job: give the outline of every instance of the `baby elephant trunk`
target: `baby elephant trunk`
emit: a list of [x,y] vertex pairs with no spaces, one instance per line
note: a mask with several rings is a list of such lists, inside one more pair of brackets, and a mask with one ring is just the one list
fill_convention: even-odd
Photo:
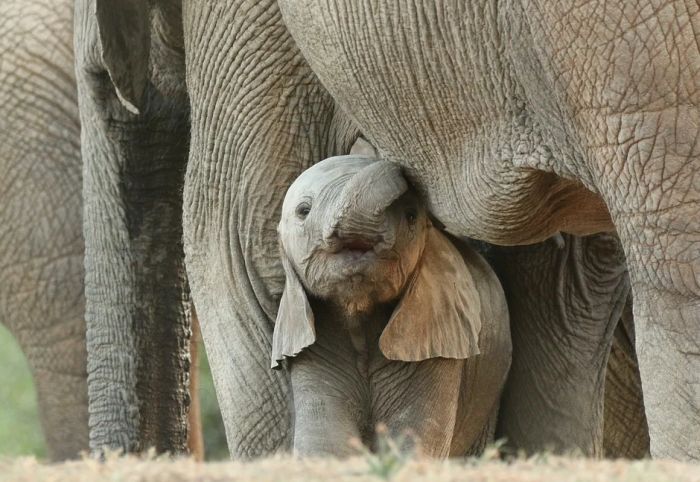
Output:
[[393,246],[394,234],[387,225],[386,209],[408,189],[408,185],[399,168],[396,164],[386,161],[378,161],[360,170],[355,176],[353,176],[340,193],[338,209],[332,222],[325,233],[327,241],[337,240],[343,243],[346,247],[369,250],[379,243]]

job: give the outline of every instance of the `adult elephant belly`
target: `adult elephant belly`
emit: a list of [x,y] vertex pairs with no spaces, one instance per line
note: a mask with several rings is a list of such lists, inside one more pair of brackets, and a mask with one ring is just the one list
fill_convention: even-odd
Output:
[[510,65],[504,62],[503,45],[496,27],[498,14],[488,2],[447,2],[443,5],[404,6],[401,2],[384,2],[373,11],[368,6],[346,9],[341,1],[327,8],[316,1],[281,1],[284,19],[315,72],[341,106],[349,113],[385,157],[401,164],[412,182],[423,192],[433,213],[451,232],[503,245],[528,244],[546,239],[559,230],[581,235],[614,229],[604,201],[590,189],[593,184],[575,168],[575,145],[543,131],[529,113]]

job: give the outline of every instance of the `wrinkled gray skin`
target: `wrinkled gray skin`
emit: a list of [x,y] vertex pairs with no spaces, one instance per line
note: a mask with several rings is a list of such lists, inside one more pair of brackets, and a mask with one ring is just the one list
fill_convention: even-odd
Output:
[[438,457],[479,452],[492,435],[500,395],[509,366],[511,349],[507,305],[496,275],[479,255],[463,246],[463,254],[430,223],[426,210],[394,164],[367,156],[341,156],[323,160],[306,171],[294,182],[286,194],[278,230],[286,282],[274,330],[272,349],[272,367],[287,359],[290,371],[294,413],[293,452],[302,455],[350,455],[356,451],[347,443],[354,438],[376,448],[375,426],[382,422],[395,437],[407,431],[420,442],[423,453]]
[[[182,22],[178,15],[154,16],[164,33],[156,36],[152,49],[126,48],[121,63],[125,76],[114,76],[125,105],[134,106],[133,92],[141,92],[144,59],[150,58],[150,75],[162,89],[164,79],[178,79],[181,58],[166,62],[179,47],[171,33],[182,25],[191,121],[190,150],[184,189],[183,230],[188,274],[199,313],[232,455],[236,457],[256,456],[290,448],[292,436],[287,375],[269,369],[268,357],[277,308],[285,282],[278,253],[276,227],[286,187],[305,169],[324,158],[348,152],[360,131],[319,81],[292,39],[275,0],[188,1],[183,2]],[[516,61],[534,63],[537,57],[504,55],[493,46],[501,38],[482,24],[495,28],[492,12],[472,3],[476,11],[451,16],[466,23],[444,40],[457,50],[431,66],[449,66],[459,87],[469,90],[459,98],[460,89],[434,89],[440,102],[417,106],[411,90],[383,92],[378,106],[386,106],[385,114],[393,112],[390,100],[400,98],[407,108],[396,121],[368,125],[367,135],[401,125],[401,132],[394,137],[410,151],[429,153],[420,176],[409,162],[401,160],[445,223],[480,222],[481,238],[504,241],[530,227],[547,236],[547,213],[556,207],[556,214],[570,212],[569,222],[592,217],[592,210],[556,201],[567,193],[583,201],[596,198],[577,185],[551,173],[547,165],[530,172],[513,169],[513,162],[539,159],[529,149],[542,146],[542,154],[552,151],[548,143],[529,137],[533,129],[522,129],[522,142],[514,142],[507,123],[485,124],[491,113],[528,112],[510,109],[513,95],[504,96],[494,87],[516,87],[511,75],[501,75],[501,64]],[[127,306],[133,306],[132,284],[112,281],[111,274],[133,281],[134,275],[116,254],[133,252],[121,236],[118,244],[101,241],[96,245],[118,269],[113,273],[104,266],[89,281],[89,285],[103,279],[93,305],[109,312],[111,332],[105,344],[115,348],[105,367],[119,367],[118,358],[129,361],[135,339],[129,331]],[[81,114],[90,118],[113,118],[112,125],[137,128],[118,103],[98,55],[92,56],[83,76],[96,64],[99,75],[81,97],[110,100],[104,104],[81,103]],[[553,324],[576,326],[578,310],[560,310],[559,295],[549,293],[521,318],[551,318]],[[112,186],[121,184],[115,176],[129,151],[98,148],[109,145],[99,122],[85,136],[101,139],[90,151],[112,161],[103,164]],[[111,15],[122,26],[111,33],[118,40],[122,31],[131,39],[142,39],[144,13],[135,8],[113,11]],[[105,392],[105,400],[120,401],[115,393],[133,394],[135,370],[119,370],[122,392],[106,391],[107,381],[95,387],[98,410],[105,419],[109,407],[97,395]],[[595,280],[574,275],[587,252],[575,249],[555,273],[543,272],[543,279],[567,275],[581,287]],[[101,215],[121,218],[125,204],[112,190],[92,193],[94,199],[109,195]],[[110,441],[131,444],[136,432],[129,416],[112,417],[111,425],[127,435]],[[545,391],[553,381],[551,363],[533,368],[543,384],[526,387],[530,392]],[[93,10],[83,7],[76,10],[76,23],[93,32],[97,21]],[[566,423],[557,437],[564,449],[579,448]],[[366,76],[362,79],[392,78],[371,58],[356,71],[375,65],[378,77]],[[347,19],[336,24],[359,28],[373,23],[362,17],[356,22],[349,11]],[[576,366],[575,349],[558,351],[571,366]],[[459,181],[467,187],[458,193],[441,185],[447,181]],[[578,395],[594,400],[597,391],[588,383]],[[519,259],[535,262],[543,253],[522,251]],[[575,133],[570,122],[558,122],[560,135]],[[481,210],[452,216],[443,214],[448,208]],[[546,331],[543,349],[550,352],[557,343]],[[86,48],[100,49],[94,37],[84,35]],[[128,343],[114,344],[120,330],[130,334]],[[557,99],[552,89],[534,89],[547,99]],[[475,195],[487,185],[496,190],[492,197]],[[565,346],[577,347],[576,334],[569,331]],[[585,163],[568,163],[582,173],[590,171]],[[159,298],[150,296],[137,306],[153,306]],[[548,241],[545,256],[560,256]],[[388,143],[380,134],[377,145],[386,152]],[[610,311],[621,304],[604,296]],[[389,41],[410,53],[407,42]],[[469,166],[471,175],[450,175]],[[171,119],[180,119],[180,110],[173,109]],[[477,228],[453,231],[479,234]],[[391,64],[390,74],[405,73]],[[494,153],[504,162],[488,162]],[[102,226],[97,217],[85,224]],[[593,339],[585,343],[596,347],[602,341]],[[155,2],[157,13],[168,3]],[[427,107],[440,114],[427,117]],[[564,392],[562,403],[575,395]],[[448,162],[445,166],[433,161],[436,157]],[[420,73],[426,70],[412,68],[405,72]],[[452,9],[448,3],[434,11]],[[415,120],[411,127],[401,123],[407,120]],[[478,137],[478,131],[496,138]],[[590,444],[581,450],[591,454]],[[428,49],[436,55],[445,50]],[[378,52],[364,45],[365,52]],[[435,121],[426,129],[426,119]],[[455,160],[463,147],[465,155]],[[382,29],[387,36],[394,28]],[[550,410],[542,410],[545,421]]]
[[604,453],[606,457],[644,458],[649,456],[649,435],[642,397],[641,381],[634,346],[634,328],[632,316],[632,300],[630,295],[623,311],[622,317],[615,331],[611,352],[608,361],[605,384]]
[[12,0],[0,2],[0,176],[0,320],[16,338],[27,359],[36,386],[40,418],[50,459],[57,460],[75,457],[88,446],[86,360],[83,284],[83,249],[81,203],[80,129],[74,75],[72,39],[73,1]]
[[[304,169],[326,157],[347,153],[359,132],[321,84],[292,40],[275,1],[184,2],[183,14],[188,90],[190,96],[192,132],[189,163],[185,181],[184,230],[188,272],[213,370],[232,457],[258,456],[289,448],[291,439],[288,381],[283,373],[268,370],[265,356],[271,347],[273,322],[285,280],[278,255],[276,227],[280,211],[285,190]],[[576,324],[576,312],[552,309],[551,295],[541,298],[543,306],[524,317],[553,316],[557,323]],[[558,438],[565,449],[578,448],[578,440],[570,440],[569,426],[563,426]],[[575,272],[583,254],[579,251],[557,273]],[[545,390],[551,378],[549,365],[537,369]],[[410,145],[424,143],[425,134],[416,127]],[[597,393],[587,386],[578,395],[592,399]],[[550,206],[546,190],[541,192],[542,206]],[[542,253],[520,254],[535,261]],[[441,171],[430,167],[426,179]],[[519,186],[504,184],[505,193]],[[549,338],[548,349],[558,341]],[[386,94],[383,103],[395,97]],[[580,450],[592,453],[588,445]],[[547,409],[541,417],[547,421]],[[445,199],[446,206],[455,200]]]
[[[74,457],[88,448],[88,398],[86,360],[86,337],[83,257],[81,132],[76,87],[73,39],[74,1],[4,1],[1,6],[0,45],[2,60],[0,67],[0,181],[0,307],[0,319],[16,337],[29,363],[37,387],[40,415],[50,458],[55,461]],[[153,403],[140,423],[150,427],[151,435],[143,444],[171,448],[168,428],[153,429],[155,424],[168,422],[168,416],[158,413],[185,389],[188,375],[177,372],[179,379],[159,391],[160,403]],[[156,331],[149,333],[149,343],[157,346],[165,341],[163,350],[149,349],[150,362],[141,364],[141,368],[153,370],[153,375],[161,376],[165,370],[152,367],[170,354],[169,338]],[[199,414],[190,412],[189,448],[199,457],[202,453]],[[112,406],[114,410],[124,412],[124,406]],[[113,369],[122,371],[123,365],[116,363]],[[177,418],[177,428],[182,429],[182,422]],[[104,372],[92,378],[112,375]],[[157,389],[156,385],[138,391]],[[138,416],[132,411],[125,418]],[[160,440],[152,435],[157,429]],[[180,299],[173,306],[181,306]],[[98,351],[106,346],[98,344]]]
[[[515,248],[491,248],[488,257],[503,283],[510,309],[513,343],[513,367],[502,400],[498,436],[507,436],[512,446],[532,450],[578,451],[588,455],[643,456],[643,451],[633,451],[629,447],[645,444],[637,435],[647,432],[644,417],[633,423],[644,406],[639,396],[640,388],[634,386],[634,366],[619,366],[618,356],[628,352],[619,339],[614,343],[614,333],[620,330],[620,321],[630,289],[622,251],[615,236],[605,234],[581,238],[565,235],[545,243]],[[540,373],[537,367],[548,366],[552,372]],[[605,390],[608,378],[613,383],[610,394]],[[616,355],[609,359],[612,344]]]
[[182,188],[189,135],[188,106],[184,80],[180,2],[78,0],[75,4],[75,61],[82,135],[85,260],[85,285],[87,337],[90,448],[97,451],[105,447],[134,451],[153,446],[159,451],[185,452],[188,435],[190,306],[182,243]]
[[[280,0],[284,21],[318,78],[384,157],[403,166],[409,179],[425,195],[430,211],[453,233],[503,245],[517,245],[541,241],[560,231],[581,235],[616,230],[625,254],[633,297],[636,343],[653,457],[700,459],[700,160],[699,125],[700,53],[695,33],[700,29],[700,15],[694,2],[666,0],[547,2],[537,0],[405,2]],[[511,439],[539,445],[553,424],[522,431],[533,422],[517,400],[530,400],[556,377],[558,341],[550,328],[547,338],[515,340],[510,402],[503,408],[502,426]],[[598,332],[612,333],[604,320],[617,318],[597,308],[590,317]],[[572,401],[565,389],[561,401],[548,400],[550,420],[557,420],[556,408]],[[602,381],[601,365],[596,362],[587,378]],[[516,380],[517,373],[529,373],[534,384]],[[518,349],[529,355],[542,354],[536,358],[517,357]],[[569,347],[570,354],[582,349],[586,343]]]
[[[2,218],[5,231],[0,252],[8,261],[2,263],[5,282],[0,305],[2,320],[19,339],[36,377],[42,420],[51,457],[57,459],[74,456],[87,446],[87,410],[83,340],[84,324],[83,320],[80,206],[79,191],[74,187],[80,184],[79,149],[79,123],[75,106],[70,30],[72,10],[69,1],[59,5],[37,2],[13,2],[2,6],[7,9],[4,36],[4,67],[13,67],[0,73],[9,80],[1,83],[4,115],[0,117],[3,171],[17,174],[1,178],[12,183],[4,191]],[[631,426],[638,427],[630,413],[638,413],[640,405],[626,401],[629,409],[618,412],[626,431]],[[30,205],[36,220],[46,219],[41,228],[25,223],[20,213],[26,210]],[[619,431],[623,445],[630,446],[625,431]],[[31,24],[32,29],[24,29],[18,17]],[[606,445],[608,441],[609,416],[606,410]],[[629,453],[612,447],[610,454]],[[44,266],[43,259],[53,259],[51,266]],[[616,376],[616,380],[623,382],[629,378]],[[633,398],[636,392],[622,391]],[[61,161],[59,170],[53,163],[57,160]],[[56,313],[66,314],[57,320]],[[611,361],[609,375],[615,365]],[[27,82],[29,75],[35,82]],[[248,438],[255,438],[254,430]]]
[[279,257],[276,230],[285,190],[304,169],[325,158],[348,153],[359,133],[316,79],[285,29],[275,0],[249,0],[226,2],[184,1],[183,16],[187,79],[191,108],[190,154],[185,180],[183,226],[188,275],[216,386],[232,457],[253,457],[291,448],[291,413],[288,374],[270,369],[269,360],[273,326],[285,280]]

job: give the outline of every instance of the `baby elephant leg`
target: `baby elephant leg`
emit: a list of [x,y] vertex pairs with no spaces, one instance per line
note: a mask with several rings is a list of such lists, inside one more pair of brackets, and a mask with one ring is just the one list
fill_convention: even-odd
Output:
[[361,440],[363,421],[367,420],[367,400],[365,392],[352,373],[341,372],[324,358],[317,347],[311,347],[292,361],[290,369],[294,402],[294,453],[303,456],[327,456],[343,457],[355,454],[351,440]]
[[370,369],[373,374],[371,382],[373,419],[376,424],[385,424],[391,437],[413,437],[419,445],[422,453],[434,457],[446,457],[450,455],[459,403],[464,360],[436,358],[412,363],[384,360],[378,370]]

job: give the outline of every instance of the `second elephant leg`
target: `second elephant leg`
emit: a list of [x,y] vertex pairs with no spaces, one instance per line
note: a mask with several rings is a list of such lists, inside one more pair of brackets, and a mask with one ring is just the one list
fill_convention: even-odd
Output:
[[22,21],[0,21],[0,49],[3,53],[0,68],[0,323],[4,323],[17,339],[26,357],[36,384],[40,418],[50,458],[55,461],[75,457],[88,446],[88,413],[83,281],[83,261],[80,134],[71,44],[73,11],[73,1],[44,2],[24,1],[0,2],[0,18],[22,19]]
[[513,343],[513,358],[510,375],[504,393],[497,436],[505,436],[513,447],[531,452],[547,449],[559,452],[579,451],[586,455],[601,456],[603,452],[603,401],[606,366],[614,329],[619,319],[630,289],[621,248],[617,238],[611,235],[600,235],[581,238],[564,235],[562,244],[549,241],[534,246],[495,249],[492,260],[504,286],[509,305]]

